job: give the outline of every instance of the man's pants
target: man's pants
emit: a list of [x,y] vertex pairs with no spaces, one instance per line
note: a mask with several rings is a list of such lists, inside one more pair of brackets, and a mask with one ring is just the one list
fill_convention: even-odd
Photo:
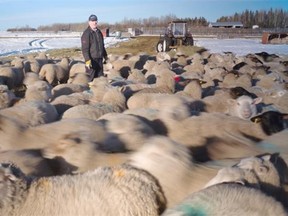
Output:
[[102,76],[104,76],[103,69],[103,58],[98,58],[96,59],[92,59],[92,68],[93,68],[95,72],[94,77],[95,78]]

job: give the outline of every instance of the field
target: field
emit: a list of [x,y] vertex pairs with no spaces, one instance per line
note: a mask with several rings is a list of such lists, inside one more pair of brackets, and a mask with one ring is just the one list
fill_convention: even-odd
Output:
[[[156,50],[156,46],[159,39],[159,36],[142,36],[138,37],[132,38],[128,41],[118,43],[115,45],[108,48],[107,49],[108,54],[121,55],[123,55],[129,53],[133,55],[135,55],[141,53],[145,53],[151,55],[155,55],[157,54]],[[77,57],[81,56],[81,50],[76,48],[68,48],[64,49],[60,49],[50,50],[46,52],[52,57],[60,57],[64,56]],[[194,46],[190,47],[186,47],[182,46],[178,48],[183,53],[189,56],[202,49],[201,47]],[[171,50],[168,54],[173,55],[175,52],[175,50]]]

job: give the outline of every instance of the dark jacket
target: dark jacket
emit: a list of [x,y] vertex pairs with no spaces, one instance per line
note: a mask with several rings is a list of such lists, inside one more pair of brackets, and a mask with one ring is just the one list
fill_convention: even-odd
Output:
[[92,59],[103,58],[107,56],[107,54],[106,50],[104,46],[104,41],[102,33],[98,28],[96,31],[94,31],[88,26],[86,30],[83,33],[81,37],[81,43],[82,53],[85,61],[91,60]]

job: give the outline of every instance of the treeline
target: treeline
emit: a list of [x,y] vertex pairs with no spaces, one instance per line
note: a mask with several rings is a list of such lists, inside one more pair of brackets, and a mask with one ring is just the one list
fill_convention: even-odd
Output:
[[[283,28],[288,27],[288,12],[281,9],[271,9],[268,11],[263,10],[259,11],[258,10],[254,11],[246,10],[241,13],[236,13],[231,16],[223,16],[216,20],[218,21],[216,22],[239,21],[243,23],[244,27],[250,28],[254,25],[257,25],[261,28]],[[181,19],[171,13],[170,15],[158,17],[152,17],[141,19],[132,19],[124,18],[122,21],[112,24],[101,22],[99,24],[102,29],[109,28],[111,32],[114,31],[127,31],[127,28],[142,28],[153,27],[166,28],[168,23],[175,20],[179,20],[186,21],[189,27],[198,27],[208,26],[209,22],[203,17],[187,18],[183,18]],[[80,32],[84,30],[88,25],[86,21],[82,23],[72,23],[68,24],[62,23],[55,23],[57,24],[39,26],[36,31],[52,31],[56,32],[61,31],[73,31]],[[21,31],[30,30],[31,31],[36,30],[27,26],[27,27],[10,29],[10,31],[20,30]]]
[[235,13],[234,15],[230,16],[224,16],[218,19],[217,22],[234,21],[240,21],[245,27],[250,28],[254,25],[258,25],[261,28],[287,28],[288,26],[288,11],[285,11],[281,9],[271,9],[268,11],[263,10],[259,11],[258,10],[254,11],[246,10],[244,12],[240,13]]

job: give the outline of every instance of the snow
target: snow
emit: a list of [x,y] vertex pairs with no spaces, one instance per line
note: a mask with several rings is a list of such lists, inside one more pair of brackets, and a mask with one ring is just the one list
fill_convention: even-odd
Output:
[[[72,48],[80,48],[81,44],[80,37],[81,33],[77,32],[61,33],[50,33],[52,32],[42,33],[35,32],[27,33],[18,33],[4,32],[0,32],[0,57],[8,56],[11,55],[24,54],[36,52],[41,52],[46,51],[51,49]],[[106,47],[109,47],[121,42],[129,40],[128,38],[105,37],[104,42]]]
[[195,45],[204,47],[209,50],[213,53],[233,52],[235,54],[239,56],[243,56],[248,54],[251,53],[266,52],[270,54],[276,54],[281,56],[286,55],[288,55],[288,44],[262,44],[261,39],[249,38],[251,39],[243,39],[239,38],[235,39],[227,39],[205,38],[200,38],[195,41]]
[[[38,52],[45,51],[50,49],[67,48],[80,48],[81,44],[80,39],[81,32],[60,32],[56,33],[52,32],[42,32],[18,33],[6,32],[2,31],[0,34],[0,57],[19,54],[25,54],[33,52]],[[272,54],[283,55],[288,55],[288,45],[282,44],[283,45],[263,44],[261,43],[261,39],[243,39],[239,38],[235,39],[226,39],[204,38],[198,38],[194,40],[196,46],[201,46],[207,49],[212,53],[232,52],[237,55],[240,56],[246,55],[250,53],[265,52]],[[130,40],[127,38],[106,37],[104,40],[106,47],[110,47],[120,42]]]

